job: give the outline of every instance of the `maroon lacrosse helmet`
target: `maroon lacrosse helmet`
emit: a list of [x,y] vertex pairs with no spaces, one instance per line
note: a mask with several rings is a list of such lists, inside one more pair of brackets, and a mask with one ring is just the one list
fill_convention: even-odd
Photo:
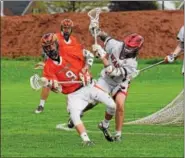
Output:
[[142,46],[144,42],[144,38],[140,35],[136,33],[135,33],[128,35],[124,38],[123,43],[124,41],[124,45],[121,53],[124,57],[125,58],[135,58],[138,53],[139,49],[141,49]]

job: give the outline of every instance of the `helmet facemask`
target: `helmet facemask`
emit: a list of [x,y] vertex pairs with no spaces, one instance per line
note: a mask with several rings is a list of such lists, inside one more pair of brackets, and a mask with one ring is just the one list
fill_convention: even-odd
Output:
[[61,26],[61,32],[63,35],[65,40],[68,41],[70,36],[72,32],[72,28],[70,27],[65,27]]
[[43,49],[47,56],[53,60],[58,60],[59,56],[59,55],[58,51],[59,53],[58,48],[58,44],[55,40],[55,42],[49,45],[43,46]]
[[121,50],[120,57],[125,59],[128,58],[135,58],[137,56],[139,48],[138,50],[138,48],[134,48],[124,45],[123,44],[122,52]]
[[61,32],[64,37],[65,40],[68,41],[70,36],[72,32],[73,23],[72,20],[68,19],[64,19],[61,23]]

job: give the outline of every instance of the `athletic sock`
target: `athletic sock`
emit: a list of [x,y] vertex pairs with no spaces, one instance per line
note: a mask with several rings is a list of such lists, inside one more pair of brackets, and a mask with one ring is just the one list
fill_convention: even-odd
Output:
[[121,136],[121,131],[116,131],[116,135],[115,133],[116,136]]
[[109,120],[104,119],[103,122],[102,120],[103,126],[104,128],[108,128],[109,126]]
[[84,132],[79,136],[81,137],[83,141],[90,141],[90,140],[86,132]]
[[44,107],[45,103],[45,100],[42,100],[41,98],[40,103],[39,105],[43,107]]

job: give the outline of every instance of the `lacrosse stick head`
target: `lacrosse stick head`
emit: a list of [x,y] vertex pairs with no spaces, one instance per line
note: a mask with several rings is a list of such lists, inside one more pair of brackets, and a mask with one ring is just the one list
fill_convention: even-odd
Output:
[[93,9],[88,12],[88,16],[90,17],[91,21],[94,20],[99,21],[99,14],[101,13],[101,9],[99,8],[95,8]]
[[34,75],[30,77],[30,84],[31,88],[37,91],[38,90],[42,88],[45,84],[45,82],[43,82],[39,76],[40,75],[35,74]]
[[97,32],[99,28],[99,14],[101,13],[101,9],[99,8],[95,8],[93,9],[88,12],[88,16],[90,17],[90,22],[89,29],[92,35],[94,36],[95,44],[97,44]]

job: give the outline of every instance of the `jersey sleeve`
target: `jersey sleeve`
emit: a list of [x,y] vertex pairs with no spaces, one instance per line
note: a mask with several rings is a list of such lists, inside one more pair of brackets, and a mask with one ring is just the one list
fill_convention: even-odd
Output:
[[177,38],[177,39],[181,41],[182,42],[184,42],[184,27],[183,25],[178,33]]

